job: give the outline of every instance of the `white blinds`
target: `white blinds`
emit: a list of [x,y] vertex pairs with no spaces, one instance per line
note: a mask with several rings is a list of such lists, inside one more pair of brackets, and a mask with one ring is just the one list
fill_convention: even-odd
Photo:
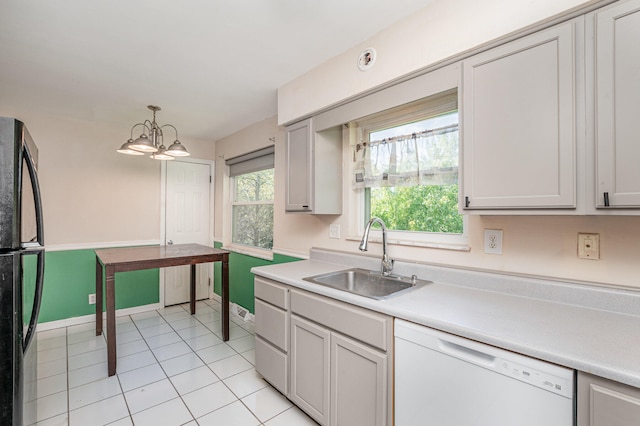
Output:
[[230,177],[232,177],[240,175],[259,171],[269,169],[274,167],[274,147],[273,146],[255,151],[239,156],[226,160],[224,163],[230,167]]

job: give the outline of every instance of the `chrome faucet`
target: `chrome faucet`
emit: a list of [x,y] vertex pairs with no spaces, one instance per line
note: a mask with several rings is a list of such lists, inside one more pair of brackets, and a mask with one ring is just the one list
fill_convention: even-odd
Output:
[[359,248],[362,251],[367,251],[368,241],[370,229],[372,225],[376,222],[380,224],[382,232],[383,255],[381,263],[381,271],[383,276],[388,276],[391,272],[394,264],[394,260],[389,258],[387,254],[387,229],[384,223],[381,219],[377,217],[372,217],[369,221],[366,226]]

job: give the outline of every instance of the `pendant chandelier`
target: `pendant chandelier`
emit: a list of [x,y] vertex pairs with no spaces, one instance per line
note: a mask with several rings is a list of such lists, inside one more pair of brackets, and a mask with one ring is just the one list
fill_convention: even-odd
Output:
[[[177,129],[172,124],[167,124],[160,126],[156,123],[156,112],[161,110],[160,106],[149,105],[147,108],[153,112],[153,121],[145,120],[144,122],[135,124],[131,130],[130,139],[119,148],[116,152],[129,155],[143,155],[150,152],[152,159],[161,160],[172,160],[176,157],[186,156],[190,155],[184,146],[179,142]],[[163,144],[163,129],[167,127],[173,128],[175,135],[175,140],[167,149]],[[133,140],[133,135],[134,129],[139,126],[142,126],[142,133],[137,139]]]

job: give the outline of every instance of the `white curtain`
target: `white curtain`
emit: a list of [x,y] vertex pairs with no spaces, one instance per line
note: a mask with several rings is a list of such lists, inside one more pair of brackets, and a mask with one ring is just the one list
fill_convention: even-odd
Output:
[[399,136],[381,140],[359,143],[353,146],[353,188],[428,185],[446,185],[458,183],[458,124],[409,135]]

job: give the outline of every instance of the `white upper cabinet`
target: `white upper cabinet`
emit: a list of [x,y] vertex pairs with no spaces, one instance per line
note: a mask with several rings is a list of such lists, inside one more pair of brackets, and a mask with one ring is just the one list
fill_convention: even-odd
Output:
[[312,178],[311,174],[312,160],[312,135],[311,118],[287,127],[286,134],[286,199],[285,211],[304,211],[308,212],[312,211],[311,195],[312,189]]
[[318,214],[342,214],[342,132],[340,126],[319,132],[314,132],[312,118],[291,125],[286,128],[286,188],[285,211]]
[[603,213],[604,209],[640,207],[640,124],[640,0],[633,0],[613,4],[594,13],[595,37],[595,73],[594,77],[595,97],[595,162],[596,174],[595,203],[599,213]]
[[463,129],[463,175],[462,208],[466,211],[479,210],[576,209],[576,96],[575,92],[576,62],[575,48],[576,20],[572,20],[481,53],[463,61],[462,72],[461,110]]

